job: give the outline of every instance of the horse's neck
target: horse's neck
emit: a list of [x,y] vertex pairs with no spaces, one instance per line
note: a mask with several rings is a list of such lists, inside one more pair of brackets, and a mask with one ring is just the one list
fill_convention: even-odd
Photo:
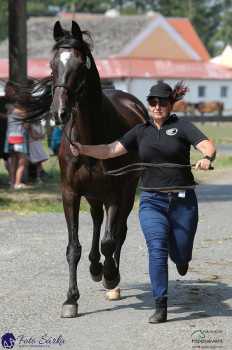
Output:
[[86,113],[78,107],[73,110],[72,115],[72,121],[70,120],[69,124],[69,128],[72,128],[71,136],[72,140],[77,141],[83,144],[91,144],[92,142],[92,137],[90,119],[87,113]]
[[90,143],[99,143],[102,139],[103,126],[102,103],[102,91],[99,76],[97,70],[95,74],[88,79],[86,85],[86,90],[83,97],[78,106],[78,118],[77,125],[80,130],[80,134],[83,135],[84,141],[88,141]]
[[103,126],[103,122],[101,116],[102,112],[101,111],[101,105],[98,100],[96,103],[92,99],[88,99],[84,103],[80,103],[76,111],[73,112],[74,122],[74,127],[77,133],[77,137],[80,142],[84,144],[96,144],[102,141]]

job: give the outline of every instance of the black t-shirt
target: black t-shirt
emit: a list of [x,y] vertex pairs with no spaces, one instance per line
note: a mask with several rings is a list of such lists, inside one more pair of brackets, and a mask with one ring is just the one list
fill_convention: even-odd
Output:
[[[159,130],[152,121],[148,121],[144,124],[138,124],[124,135],[119,141],[128,151],[137,151],[141,162],[150,163],[169,163],[186,165],[190,163],[190,151],[191,145],[195,146],[200,142],[208,139],[200,130],[191,123],[185,120],[179,118],[175,115],[171,115]],[[141,178],[141,188],[144,190],[172,189],[177,188],[185,188],[189,186],[193,186],[195,183],[190,167],[179,168],[174,166],[172,167],[161,167],[148,168],[143,171]]]

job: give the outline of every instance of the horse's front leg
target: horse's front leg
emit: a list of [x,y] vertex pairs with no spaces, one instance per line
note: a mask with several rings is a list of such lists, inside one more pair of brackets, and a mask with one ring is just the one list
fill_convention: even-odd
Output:
[[[118,274],[120,274],[120,261],[121,249],[124,242],[126,238],[127,230],[127,220],[130,213],[133,207],[135,193],[136,187],[136,180],[134,186],[130,178],[130,183],[123,185],[123,191],[119,195],[121,205],[118,210],[116,228],[115,234],[116,246],[114,254],[114,258],[116,265],[118,269]],[[116,288],[107,292],[106,296],[108,300],[118,300],[121,298],[120,293],[120,288]]]
[[67,295],[67,299],[62,306],[62,310],[61,317],[68,318],[73,317],[77,317],[78,313],[78,306],[77,301],[80,296],[79,291],[77,285],[77,266],[81,256],[81,246],[79,241],[78,232],[79,216],[80,200],[80,196],[70,190],[63,190],[62,194],[64,210],[66,220],[68,229],[68,244],[66,253],[67,261],[69,265],[69,287]]
[[111,205],[106,205],[106,225],[105,232],[103,238],[101,242],[101,251],[105,258],[103,269],[103,284],[106,289],[113,289],[119,284],[120,280],[120,276],[118,267],[115,262],[115,260],[113,256],[116,248],[116,236],[115,238],[117,222],[118,209],[118,205],[114,204],[109,204]]

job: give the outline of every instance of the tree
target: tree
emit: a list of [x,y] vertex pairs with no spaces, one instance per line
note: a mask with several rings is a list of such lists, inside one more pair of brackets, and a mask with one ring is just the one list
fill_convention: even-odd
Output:
[[215,33],[213,39],[214,37],[215,42],[219,44],[216,48],[217,50],[217,47],[220,53],[221,49],[228,44],[232,44],[232,24],[231,26],[232,20],[232,0],[222,0],[222,7],[220,15],[220,24],[219,24],[217,32]]
[[192,4],[192,11],[188,17],[191,21],[193,25],[203,42],[207,47],[210,54],[213,55],[215,54],[215,34],[218,30],[220,23],[221,17],[220,19],[221,7],[221,0],[212,1],[206,0],[191,0]]
[[[215,36],[217,32],[220,25],[221,18],[222,2],[231,2],[232,0],[188,0],[184,1],[174,0],[156,0],[153,9],[165,16],[176,17],[187,17],[191,22],[202,40],[208,49],[211,55],[214,54],[216,49],[215,44]],[[228,35],[229,37],[229,29],[227,27]]]
[[63,1],[65,6],[67,6],[70,10],[80,12],[90,12],[94,13],[105,12],[105,10],[111,7],[112,1],[110,0],[104,0],[106,1],[98,0],[65,0],[67,1]]
[[0,0],[0,12],[1,16],[0,25],[0,41],[6,38],[8,33],[8,0]]

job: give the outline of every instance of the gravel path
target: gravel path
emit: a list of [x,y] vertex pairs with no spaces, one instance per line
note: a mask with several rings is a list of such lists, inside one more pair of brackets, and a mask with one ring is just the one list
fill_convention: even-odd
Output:
[[[123,249],[121,269],[122,300],[113,302],[106,301],[101,283],[93,283],[88,272],[88,254],[90,249],[92,224],[88,214],[82,213],[80,220],[80,238],[83,248],[82,258],[78,270],[78,278],[81,297],[79,301],[79,312],[81,316],[75,319],[60,319],[60,307],[65,298],[68,284],[68,268],[65,257],[67,237],[66,225],[62,214],[45,214],[25,216],[0,212],[0,232],[1,236],[0,257],[1,280],[0,297],[0,335],[10,331],[18,338],[14,349],[21,346],[30,347],[38,345],[39,339],[43,336],[42,345],[63,349],[98,350],[147,350],[192,349],[198,346],[212,348],[232,349],[232,309],[232,279],[231,275],[232,257],[232,232],[231,223],[232,183],[231,176],[220,178],[214,183],[199,187],[200,220],[191,267],[186,277],[182,278],[178,275],[172,262],[169,263],[170,269],[169,310],[168,317],[169,321],[165,324],[153,325],[148,324],[147,320],[152,311],[153,302],[150,291],[147,270],[146,248],[139,227],[136,210],[130,217],[128,236]],[[56,344],[50,344],[52,339],[56,337]]]

